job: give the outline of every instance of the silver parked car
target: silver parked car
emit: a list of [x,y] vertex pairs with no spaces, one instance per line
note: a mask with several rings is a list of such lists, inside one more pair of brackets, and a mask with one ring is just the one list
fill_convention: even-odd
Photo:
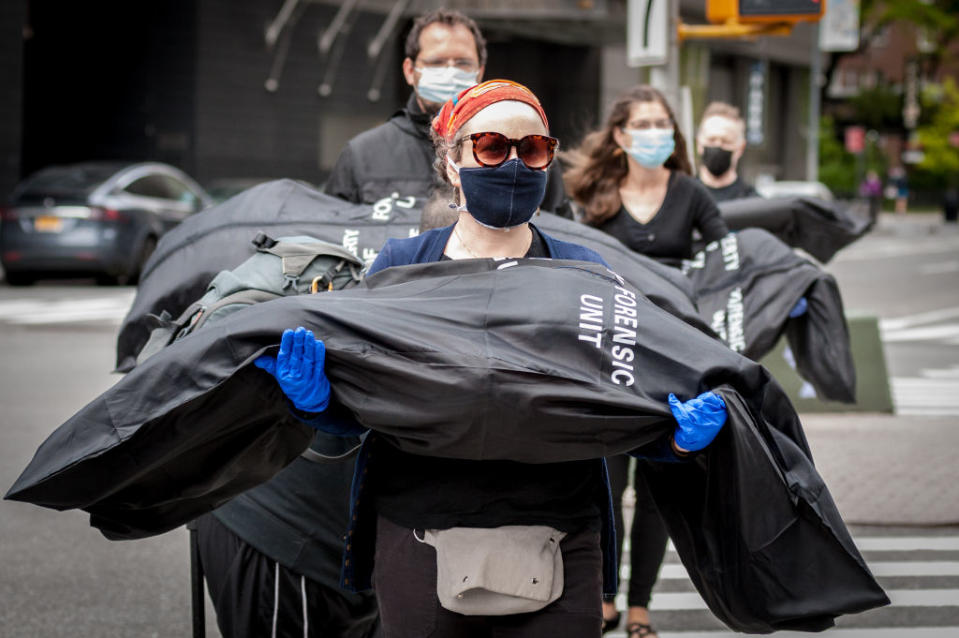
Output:
[[13,285],[27,285],[42,277],[73,275],[94,275],[100,283],[134,283],[161,236],[187,217],[211,205],[213,200],[192,178],[170,165],[155,162],[141,163],[89,162],[45,168],[26,179],[13,190],[8,206],[3,208],[0,229],[0,255],[7,282]]
[[783,181],[756,181],[755,188],[761,196],[768,198],[795,197],[810,197],[828,201],[834,201],[835,197],[828,187],[820,181],[814,181],[787,180]]

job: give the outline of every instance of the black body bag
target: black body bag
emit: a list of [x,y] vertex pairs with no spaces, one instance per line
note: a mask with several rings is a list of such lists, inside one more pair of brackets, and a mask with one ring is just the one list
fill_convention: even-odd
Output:
[[533,223],[553,237],[593,249],[603,257],[612,269],[656,305],[710,336],[717,336],[702,318],[696,303],[694,286],[679,269],[659,262],[652,258],[634,251],[611,235],[587,225],[549,214],[541,214],[534,218]]
[[357,205],[322,193],[293,180],[284,179],[257,185],[211,208],[190,217],[162,237],[155,251],[144,267],[134,301],[120,328],[117,340],[116,371],[127,372],[135,367],[136,359],[162,314],[177,317],[205,293],[209,284],[219,272],[234,269],[258,251],[251,241],[261,232],[272,237],[306,235],[344,247],[362,261],[370,261],[388,238],[405,238],[417,233],[423,201],[412,198],[385,199],[372,205]]
[[858,215],[854,213],[856,204],[825,201],[814,197],[791,197],[775,198],[751,197],[726,201],[718,204],[721,214],[729,229],[734,231],[749,228],[761,228],[773,234],[789,246],[801,249],[821,262],[826,263],[841,249],[857,240],[869,230],[870,222],[865,212]]
[[505,261],[461,260],[386,269],[358,288],[268,301],[246,308],[159,351],[70,419],[45,441],[6,497],[58,509],[81,508],[91,513],[91,523],[110,538],[135,538],[170,530],[277,472],[309,444],[311,429],[285,415],[288,405],[274,379],[251,364],[258,355],[275,350],[284,327],[307,326],[327,343],[327,372],[334,392],[328,422],[356,420],[407,452],[444,457],[547,463],[611,456],[662,441],[676,427],[665,398],[672,391],[684,400],[714,387],[730,404],[729,420],[711,447],[694,462],[655,465],[650,482],[685,565],[714,613],[732,628],[751,632],[825,628],[836,615],[861,611],[889,602],[859,554],[812,463],[799,421],[784,393],[763,368],[654,305],[617,276],[597,264],[535,259]]
[[[835,278],[762,229],[745,229],[710,244],[681,266],[691,279],[701,316],[730,348],[753,360],[758,360],[770,352],[781,336],[785,335],[796,360],[798,373],[811,383],[819,395],[829,399],[850,403],[855,401],[856,375],[841,296]],[[807,298],[808,310],[800,317],[790,318],[789,313],[801,297]]]
[[[117,341],[116,370],[124,373],[132,369],[151,332],[162,324],[161,316],[178,317],[205,292],[212,279],[221,271],[233,269],[255,254],[256,248],[249,242],[260,232],[276,237],[284,235],[307,235],[345,247],[369,264],[388,238],[403,238],[417,234],[423,201],[410,198],[388,199],[371,205],[357,205],[323,194],[292,180],[278,180],[256,186],[203,213],[189,218],[162,238],[155,252],[144,268],[134,301],[120,328]],[[597,251],[633,285],[656,304],[700,329],[711,334],[697,311],[690,282],[678,271],[632,251],[613,237],[593,228],[550,214],[540,214],[534,222],[556,238],[581,244]]]

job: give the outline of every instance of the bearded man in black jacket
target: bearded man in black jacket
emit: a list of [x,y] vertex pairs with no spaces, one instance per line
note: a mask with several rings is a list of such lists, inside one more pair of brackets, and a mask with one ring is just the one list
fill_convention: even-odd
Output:
[[[405,106],[397,111],[387,122],[359,134],[349,141],[338,158],[324,187],[326,193],[354,203],[372,204],[389,197],[428,199],[440,182],[433,165],[435,154],[429,132],[432,119],[446,101],[461,91],[482,81],[487,59],[486,41],[475,21],[457,10],[438,9],[419,16],[415,21],[405,43],[405,56],[402,67],[404,77],[412,92]],[[540,208],[570,218],[572,216],[558,164],[554,163],[549,169],[547,189]]]

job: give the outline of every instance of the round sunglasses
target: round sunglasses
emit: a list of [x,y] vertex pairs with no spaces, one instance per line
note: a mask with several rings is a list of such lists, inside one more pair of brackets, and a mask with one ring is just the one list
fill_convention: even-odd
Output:
[[517,154],[520,160],[528,167],[532,169],[542,169],[548,166],[551,162],[559,142],[556,138],[543,135],[528,135],[518,139],[511,139],[502,134],[494,132],[479,132],[468,135],[468,139],[472,142],[472,153],[477,163],[484,167],[496,167],[507,161],[513,147],[517,148]]

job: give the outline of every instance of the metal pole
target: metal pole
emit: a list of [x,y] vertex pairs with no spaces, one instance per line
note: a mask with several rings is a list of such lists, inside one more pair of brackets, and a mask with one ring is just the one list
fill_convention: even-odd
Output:
[[650,84],[664,93],[674,108],[678,108],[680,95],[679,89],[680,77],[680,65],[678,27],[680,19],[680,0],[661,0],[668,2],[669,12],[669,41],[667,61],[664,65],[650,67]]
[[411,0],[397,0],[394,4],[373,40],[368,44],[367,51],[368,58],[375,60],[380,54],[385,43],[391,36],[400,17],[406,9]]
[[810,94],[809,99],[809,115],[807,143],[806,179],[813,181],[818,180],[819,149],[819,132],[821,103],[820,77],[822,73],[821,53],[819,49],[819,25],[815,24],[813,30],[811,53],[809,87]]
[[191,598],[193,638],[205,638],[205,588],[202,563],[199,556],[198,533],[195,521],[191,521],[187,526],[189,537],[191,576]]
[[326,55],[333,45],[335,40],[344,26],[347,19],[357,3],[357,0],[345,0],[341,5],[327,29],[320,34],[317,40],[317,46],[321,55]]
[[286,0],[277,15],[265,31],[265,40],[269,50],[274,46],[282,31],[290,19],[300,0]]

